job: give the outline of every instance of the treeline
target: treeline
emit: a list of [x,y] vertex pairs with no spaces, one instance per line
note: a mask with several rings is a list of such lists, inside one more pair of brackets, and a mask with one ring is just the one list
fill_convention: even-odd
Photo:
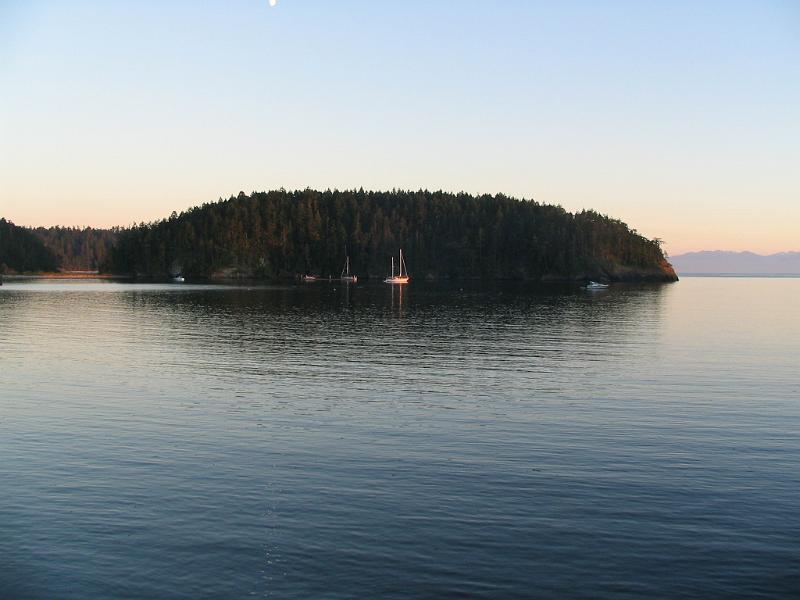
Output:
[[283,190],[245,194],[203,205],[161,221],[119,230],[118,238],[103,267],[109,273],[158,276],[177,273],[201,277],[220,275],[273,278],[293,276],[303,273],[338,276],[348,252],[353,271],[361,277],[382,277],[388,273],[390,257],[403,247],[412,278],[571,279],[590,276],[611,279],[675,279],[657,240],[649,240],[618,220],[588,210],[573,215],[560,207],[495,195],[478,196],[424,191],[320,191],[308,190],[290,192]]
[[97,229],[89,227],[81,228],[56,226],[48,228],[40,227],[32,230],[44,243],[47,248],[54,254],[60,268],[67,271],[90,271],[99,270],[102,265],[107,263],[109,254],[118,234],[118,228],[110,229]]
[[55,271],[59,265],[56,256],[46,247],[42,241],[27,228],[17,226],[3,218],[0,218],[0,273],[45,272]]

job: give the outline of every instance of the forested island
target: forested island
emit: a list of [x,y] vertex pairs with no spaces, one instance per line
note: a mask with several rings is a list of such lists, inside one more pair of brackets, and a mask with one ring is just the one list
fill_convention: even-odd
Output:
[[[142,278],[160,278],[179,273],[188,277],[282,279],[304,274],[338,277],[347,254],[352,269],[361,279],[385,277],[390,268],[390,257],[403,248],[412,279],[507,279],[541,281],[577,281],[587,279],[614,281],[673,281],[678,279],[656,240],[649,240],[619,220],[591,211],[568,213],[564,208],[500,195],[476,195],[423,191],[287,191],[283,189],[235,196],[199,206],[160,221],[111,230],[58,228],[14,229],[16,238],[0,232],[0,261],[12,270],[97,269],[104,273]],[[26,244],[27,251],[6,252],[7,244]]]
[[17,226],[3,218],[0,218],[0,273],[45,272],[58,270],[59,264],[54,253],[46,247],[42,240],[29,229]]
[[108,256],[118,236],[119,228],[101,229],[89,227],[61,227],[57,226],[48,228],[38,227],[32,230],[33,232],[55,256],[61,270],[68,271],[98,271],[108,260]]
[[307,273],[338,276],[348,253],[353,270],[362,278],[379,278],[388,274],[390,257],[403,247],[412,278],[454,278],[547,280],[603,279],[613,281],[673,281],[678,279],[656,240],[647,239],[618,220],[587,210],[573,215],[560,207],[495,195],[478,196],[426,191],[321,191],[309,190],[256,192],[202,205],[160,221],[120,230],[103,270],[142,277],[157,277],[179,272],[191,277],[285,278]]
[[119,229],[105,229],[65,227],[35,228],[21,227],[0,217],[0,274],[29,273],[53,273],[57,271],[75,272],[80,271],[99,271],[101,266],[108,262],[108,255],[118,235]]

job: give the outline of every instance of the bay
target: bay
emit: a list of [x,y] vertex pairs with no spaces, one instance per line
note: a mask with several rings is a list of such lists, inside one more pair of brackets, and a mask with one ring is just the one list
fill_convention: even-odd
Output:
[[402,287],[373,284],[240,285],[138,284],[97,281],[6,280],[0,295],[0,598],[479,597],[603,598],[790,597],[800,592],[800,278],[697,278],[666,285],[618,285],[596,293],[565,287],[421,283]]

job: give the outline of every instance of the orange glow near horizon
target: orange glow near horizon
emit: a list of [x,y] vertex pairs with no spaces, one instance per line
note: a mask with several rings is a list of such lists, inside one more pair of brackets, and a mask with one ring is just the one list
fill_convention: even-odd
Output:
[[800,249],[800,179],[796,175],[800,157],[800,89],[793,81],[800,45],[792,3],[738,3],[721,11],[713,5],[588,4],[579,10],[557,3],[509,2],[500,10],[488,3],[383,3],[279,3],[189,3],[182,0],[164,4],[76,0],[70,3],[0,2],[0,216],[25,226],[123,226],[150,221],[237,193],[275,189],[441,189],[527,198],[573,211],[589,208],[623,221],[647,237],[663,239],[669,255],[705,249],[748,250],[764,254]]
[[[780,227],[773,226],[766,217],[761,220],[746,216],[741,221],[734,215],[719,219],[716,227],[707,226],[708,217],[698,211],[675,214],[653,214],[641,207],[633,207],[629,215],[623,214],[625,207],[615,203],[614,208],[573,204],[565,200],[558,203],[571,212],[590,208],[623,221],[647,237],[662,239],[665,250],[671,255],[703,250],[751,251],[760,254],[771,254],[779,252],[800,250],[795,224],[800,222],[800,214],[785,216]],[[18,225],[32,227],[49,226],[107,228],[117,226],[126,227],[136,223],[156,221],[167,217],[174,211],[179,213],[195,206],[214,201],[220,197],[226,198],[237,193],[220,193],[200,201],[181,200],[176,196],[170,203],[155,197],[141,202],[131,198],[116,202],[94,201],[52,203],[33,199],[23,202],[4,202],[0,208],[0,215]]]

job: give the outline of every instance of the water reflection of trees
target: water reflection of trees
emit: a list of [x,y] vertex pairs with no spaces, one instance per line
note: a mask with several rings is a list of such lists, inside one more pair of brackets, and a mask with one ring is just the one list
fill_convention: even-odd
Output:
[[584,376],[593,363],[617,361],[623,366],[629,357],[654,345],[661,329],[666,286],[635,286],[615,288],[599,296],[567,289],[474,288],[442,285],[392,286],[367,286],[325,285],[243,289],[237,288],[173,292],[134,292],[123,296],[135,315],[140,337],[147,331],[156,341],[205,361],[211,369],[236,375],[271,376],[302,380],[316,376],[317,382],[392,380],[400,367],[405,378],[426,381],[439,389],[446,387],[447,377],[468,375],[477,387],[504,386],[503,375],[529,373],[545,378],[547,373],[575,369],[574,376]]

